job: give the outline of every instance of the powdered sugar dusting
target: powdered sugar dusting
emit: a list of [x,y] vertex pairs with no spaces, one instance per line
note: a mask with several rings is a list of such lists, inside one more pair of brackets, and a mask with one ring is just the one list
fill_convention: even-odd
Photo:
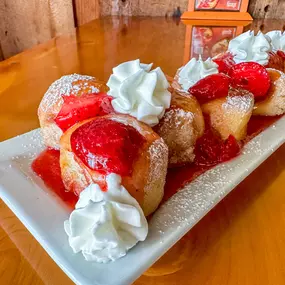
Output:
[[149,155],[151,159],[150,164],[150,169],[152,173],[151,172],[150,178],[153,177],[163,177],[165,182],[166,172],[167,172],[168,156],[168,149],[165,143],[161,137],[160,139],[158,139],[153,143],[151,145],[148,151],[149,151]]
[[[155,158],[154,159],[153,161],[155,161],[159,160],[162,154],[167,153],[168,153],[168,149],[163,139],[162,138],[158,138],[154,143],[152,143],[149,149],[150,158],[151,157]],[[157,163],[154,164],[157,165]],[[154,168],[156,168],[155,166]]]
[[[71,90],[74,95],[75,95],[81,90],[83,86],[76,85],[72,84],[74,83],[81,80],[86,81],[94,80],[95,78],[91,76],[75,74],[71,74],[71,75],[62,76],[62,77],[51,84],[44,96],[40,105],[40,109],[41,108],[43,112],[47,112],[55,103],[59,104],[62,102],[58,99],[61,99],[61,95],[65,95],[67,96],[71,95]],[[96,88],[92,86],[90,92],[90,93],[94,92],[98,92],[100,91]],[[88,84],[89,83],[85,82],[82,84],[86,84],[86,88]]]
[[168,149],[165,143],[161,137],[152,143],[148,150],[150,161],[149,173],[148,178],[145,189],[145,200],[146,208],[153,208],[158,206],[164,194],[164,188],[166,175],[167,171],[168,161]]
[[175,109],[171,109],[166,112],[161,122],[156,130],[159,135],[163,138],[167,145],[169,149],[169,160],[170,164],[181,164],[193,161],[194,157],[193,151],[197,136],[193,123],[194,121],[194,115],[192,112],[188,112],[182,109],[179,108]]
[[183,127],[185,119],[191,122],[193,122],[194,116],[192,112],[188,112],[183,110],[184,109],[171,109],[165,113],[164,118],[164,123],[167,124],[173,124],[177,127]]
[[237,91],[231,91],[225,103],[223,103],[222,108],[223,108],[228,111],[230,111],[237,110],[245,113],[252,110],[254,103],[254,99],[253,95],[249,92],[245,90],[241,90],[241,89]]
[[[78,94],[78,92],[83,88],[85,89],[89,87],[90,89],[89,93],[99,93],[99,89],[94,86],[91,85],[91,87],[86,81],[80,84],[73,84],[72,87],[72,92],[74,95]],[[70,94],[70,90],[68,94],[69,96]],[[75,82],[79,81],[77,80],[75,81],[73,82]],[[83,79],[86,80],[90,80],[88,79]]]

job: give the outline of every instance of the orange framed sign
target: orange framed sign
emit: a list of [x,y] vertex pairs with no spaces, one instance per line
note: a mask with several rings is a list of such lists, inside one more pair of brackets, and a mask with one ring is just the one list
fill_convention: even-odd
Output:
[[241,8],[241,3],[244,1],[242,0],[194,0],[194,10],[199,11],[203,10],[203,11],[207,10],[206,11],[210,10],[211,11],[237,11],[239,12]]
[[247,11],[249,0],[189,0],[188,7],[188,11],[183,14],[181,19],[195,19],[226,20],[239,20],[248,21],[248,20],[252,21],[252,18]]

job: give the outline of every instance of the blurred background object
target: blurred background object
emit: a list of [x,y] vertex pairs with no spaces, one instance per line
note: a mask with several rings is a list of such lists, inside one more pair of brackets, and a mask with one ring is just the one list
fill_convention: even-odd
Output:
[[50,1],[42,0],[19,0],[15,1],[7,0],[0,0],[0,46],[1,48],[0,57],[7,58],[24,50],[36,45],[47,41],[50,39],[62,34],[68,33],[73,30],[74,24],[73,9],[72,0],[48,0]]
[[100,3],[100,11],[102,16],[111,15],[115,15],[138,16],[164,16],[170,11],[175,11],[179,6],[182,12],[186,10],[188,5],[188,0],[100,0],[99,5]]
[[[19,0],[15,1],[9,0],[0,0],[0,60],[2,60],[41,43],[45,42],[62,34],[67,34],[74,33],[74,27],[82,25],[102,16],[157,16],[174,17],[178,20],[182,13],[187,10],[188,0],[88,0],[28,0]],[[268,18],[285,19],[285,15],[283,12],[285,8],[285,1],[273,0],[250,0],[249,7],[250,14],[255,18],[262,18],[261,22]]]
[[285,8],[285,1],[275,0],[250,0],[249,2],[249,6],[248,10],[254,19],[285,19],[285,12],[284,14]]

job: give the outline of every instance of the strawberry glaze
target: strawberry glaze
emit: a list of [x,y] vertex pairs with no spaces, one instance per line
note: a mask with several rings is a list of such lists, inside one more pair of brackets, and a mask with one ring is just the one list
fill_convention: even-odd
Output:
[[196,97],[197,100],[202,104],[214,99],[215,99],[228,96],[230,82],[230,78],[226,75],[222,73],[218,73],[220,74],[215,74],[209,75],[199,81],[191,87],[189,89],[189,93]]
[[55,193],[64,202],[73,210],[78,198],[73,192],[67,192],[62,181],[60,168],[59,159],[60,154],[58,150],[50,149],[46,149],[33,161],[32,166],[33,171],[44,181],[45,185]]
[[93,94],[85,94],[79,97],[74,95],[66,96],[62,96],[64,102],[62,106],[60,111],[55,119],[56,124],[64,131],[65,131],[76,123],[96,116],[102,116],[114,112],[113,108],[111,104],[112,97],[108,96],[107,94],[101,93],[95,93],[97,94],[91,93]]
[[100,119],[90,121],[90,122],[83,125],[76,129],[72,134],[70,140],[72,150],[83,163],[90,168],[104,174],[111,173],[115,173],[123,176],[127,176],[131,175],[133,162],[137,158],[138,152],[141,147],[145,142],[145,138],[133,127],[112,120]]
[[239,88],[244,89],[252,93],[255,98],[262,98],[266,97],[271,85],[270,77],[265,67],[255,62],[243,62],[233,66],[229,71],[228,74],[231,78],[231,86],[238,89]]

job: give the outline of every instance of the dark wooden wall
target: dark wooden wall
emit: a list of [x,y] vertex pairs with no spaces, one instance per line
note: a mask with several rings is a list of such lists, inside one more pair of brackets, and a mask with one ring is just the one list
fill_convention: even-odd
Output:
[[250,0],[250,2],[248,10],[252,17],[256,19],[263,19],[261,18],[270,19],[285,19],[285,1],[283,0]]
[[179,6],[182,11],[186,11],[188,6],[188,0],[128,0],[100,0],[100,7],[102,15],[116,15],[141,16],[159,16],[172,15],[173,11]]
[[100,14],[99,0],[73,0],[74,7],[75,22],[76,26],[79,26],[89,22],[92,20],[99,18]]
[[72,0],[0,0],[0,44],[2,51],[3,57],[7,58],[33,46],[46,41],[58,35],[72,31],[74,27],[73,9]]

